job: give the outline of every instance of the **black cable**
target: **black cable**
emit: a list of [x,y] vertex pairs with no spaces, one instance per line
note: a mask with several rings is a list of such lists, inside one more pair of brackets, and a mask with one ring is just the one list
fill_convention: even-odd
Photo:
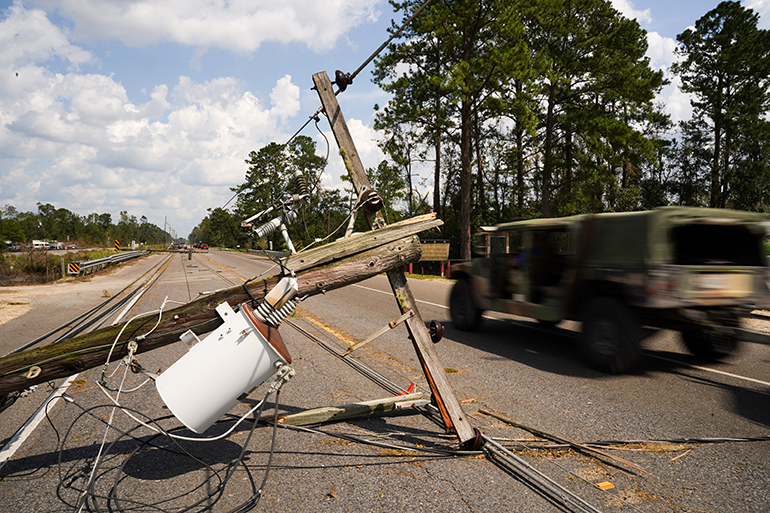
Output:
[[256,304],[256,300],[251,293],[248,288],[247,285],[253,278],[246,280],[243,284],[243,288],[246,293],[250,299],[250,303]]
[[393,33],[390,38],[383,43],[373,54],[350,75],[349,79],[351,82],[385,47],[394,39],[420,14],[422,10],[430,4],[433,0],[426,0],[414,13],[407,21],[402,24],[400,28]]
[[[167,431],[159,425],[159,421],[174,417],[168,416],[153,420],[145,414],[130,407],[107,404],[84,408],[68,395],[65,399],[82,410],[67,430],[61,443],[58,467],[60,482],[57,488],[57,495],[62,502],[68,504],[62,494],[63,488],[70,488],[81,494],[85,493],[85,506],[101,512],[97,499],[107,500],[108,511],[123,511],[121,503],[128,503],[135,507],[151,508],[163,512],[167,511],[157,505],[161,502],[151,504],[119,497],[117,491],[120,484],[125,478],[125,467],[137,452],[147,446],[181,455],[185,455],[207,468],[219,482],[210,492],[194,503],[181,509],[175,508],[174,513],[183,513],[198,507],[206,501],[219,500],[227,484],[237,468],[241,466],[246,470],[252,485],[253,493],[248,499],[229,512],[234,513],[247,511],[255,507],[263,493],[270,471],[276,442],[277,422],[274,422],[270,453],[264,476],[261,485],[257,488],[248,466],[244,462],[247,449],[266,403],[273,390],[272,388],[267,391],[257,412],[246,440],[237,459],[229,465],[224,476],[210,465],[193,455],[186,449]],[[65,443],[75,425],[86,414],[120,434],[105,450],[100,461],[94,461],[96,467],[90,470],[94,477],[86,488],[80,489],[71,485],[79,477],[88,477],[82,469],[73,474],[71,469],[65,473],[62,468],[62,455],[65,449]],[[111,425],[105,419],[93,414],[94,410],[107,407],[137,414],[156,426],[161,432],[143,440],[131,434],[143,426],[139,424],[129,430],[124,431]],[[125,436],[140,444],[122,462],[119,467],[98,472],[105,457]],[[112,471],[117,472],[108,495],[100,495],[93,490],[98,481]],[[151,442],[163,436],[167,437],[180,451],[174,451]],[[280,391],[280,385],[276,391],[275,407],[277,420],[278,412]],[[188,495],[203,486],[208,480],[190,490],[186,490],[183,495]],[[180,495],[160,501],[167,502],[180,498]],[[57,446],[59,439],[57,429]]]
[[[430,4],[433,0],[426,0],[407,21],[403,23],[400,27],[351,74],[348,77],[350,84],[356,76],[394,39],[399,36],[402,31],[422,12],[422,10]],[[307,126],[313,120],[318,120],[318,116],[324,109],[320,106],[307,120],[282,146],[284,147],[291,143]],[[244,182],[235,193],[222,207],[223,209],[239,195],[247,185]],[[335,95],[339,94],[340,90],[335,91]],[[327,163],[328,161],[328,152],[327,154]]]
[[323,435],[335,438],[339,438],[351,442],[388,449],[393,449],[421,453],[426,453],[433,456],[438,455],[449,457],[454,457],[477,456],[485,453],[482,451],[455,450],[449,449],[421,447],[416,447],[378,442],[373,440],[369,440],[353,435],[342,433],[334,433],[315,428],[311,428],[304,426],[297,426],[285,424],[280,424],[281,428]]
[[[277,430],[278,412],[280,392],[280,386],[276,391],[275,406],[275,411],[273,421],[273,430],[270,451],[265,469],[265,473],[259,488],[252,496],[239,506],[230,510],[228,513],[237,513],[244,512],[256,507],[263,494],[264,489],[267,482],[271,467],[275,449],[276,436]],[[260,408],[258,412],[254,415],[254,422],[248,438],[244,446],[244,452],[253,431],[259,420],[263,408]],[[244,454],[242,452],[239,463],[242,463]],[[262,406],[264,407],[267,397],[266,396]]]

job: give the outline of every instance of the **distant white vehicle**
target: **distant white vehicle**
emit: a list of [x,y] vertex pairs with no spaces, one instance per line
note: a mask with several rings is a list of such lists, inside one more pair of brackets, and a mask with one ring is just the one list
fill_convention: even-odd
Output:
[[32,243],[32,249],[48,249],[49,245],[47,242],[38,240],[33,240]]

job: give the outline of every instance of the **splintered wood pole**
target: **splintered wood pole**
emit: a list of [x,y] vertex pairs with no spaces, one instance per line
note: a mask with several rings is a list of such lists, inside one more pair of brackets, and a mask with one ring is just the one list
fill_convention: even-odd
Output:
[[[405,323],[431,390],[433,398],[448,432],[454,432],[464,446],[478,445],[477,432],[471,424],[460,403],[447,380],[445,371],[439,359],[427,328],[420,315],[414,298],[410,290],[402,267],[386,272],[394,294],[402,314],[411,311],[415,314],[408,318]],[[332,88],[331,82],[326,72],[320,72],[313,75],[313,80],[321,101],[325,113],[329,121],[345,165],[358,195],[372,188],[365,171]],[[383,228],[386,224],[380,212],[369,213],[364,210],[369,226],[375,230]]]

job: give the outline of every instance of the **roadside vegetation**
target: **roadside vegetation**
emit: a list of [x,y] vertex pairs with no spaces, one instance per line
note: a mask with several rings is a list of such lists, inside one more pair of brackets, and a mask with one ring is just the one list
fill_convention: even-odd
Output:
[[116,224],[109,213],[93,214],[81,216],[64,208],[57,208],[52,204],[37,203],[37,212],[21,212],[11,205],[0,206],[0,250],[7,250],[7,242],[20,243],[25,247],[35,240],[75,244],[79,248],[108,248],[113,246],[115,240],[121,241],[121,246],[125,248],[133,241],[146,246],[156,245],[161,248],[165,243],[173,242],[170,234],[148,221],[144,215],[139,218],[122,211]]
[[87,250],[57,254],[42,250],[0,253],[0,286],[27,285],[48,283],[61,279],[63,275],[62,268],[71,262],[83,262],[100,258],[115,253],[114,249],[103,249],[99,250]]

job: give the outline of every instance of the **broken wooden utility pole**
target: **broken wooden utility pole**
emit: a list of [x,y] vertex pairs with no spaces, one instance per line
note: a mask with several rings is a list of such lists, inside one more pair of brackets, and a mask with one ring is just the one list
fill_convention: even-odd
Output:
[[[393,292],[402,314],[412,311],[414,314],[406,319],[405,323],[429,385],[436,405],[448,432],[454,432],[465,447],[476,449],[482,442],[479,431],[473,427],[451,387],[437,354],[429,332],[420,315],[415,301],[407,283],[402,265],[387,272]],[[367,209],[366,201],[377,198],[371,186],[349,131],[329,78],[326,72],[320,72],[313,75],[314,84],[340,150],[341,157],[349,174],[370,227],[375,231],[385,228],[386,224],[379,210]]]
[[[421,248],[417,233],[444,224],[432,214],[411,219],[389,226],[384,230],[371,231],[287,257],[281,264],[296,274],[299,297],[314,295],[362,281],[378,274],[420,260]],[[68,376],[104,364],[111,347],[123,327],[121,323],[60,342],[8,355],[0,359],[0,394],[19,391],[36,384]],[[223,322],[214,309],[226,300],[231,306],[263,298],[281,278],[275,277],[219,291],[163,313],[157,327],[143,339],[138,341],[138,354],[179,341],[179,336],[191,329],[196,335],[202,335],[215,329]],[[128,354],[128,344],[148,332],[158,321],[157,314],[134,320],[118,341],[112,354],[112,360],[116,361]]]

